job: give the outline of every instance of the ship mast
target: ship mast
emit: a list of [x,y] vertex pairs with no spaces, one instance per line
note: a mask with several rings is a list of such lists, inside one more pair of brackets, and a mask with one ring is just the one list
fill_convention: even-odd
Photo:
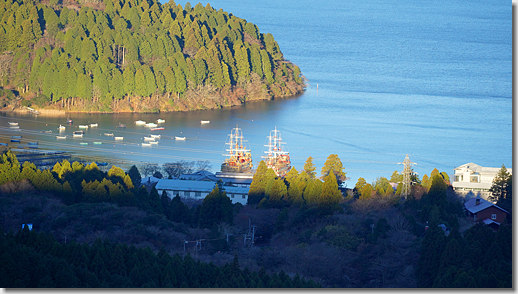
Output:
[[[227,149],[225,149],[226,153],[223,155],[227,156],[231,156],[229,157],[242,155],[245,153],[250,152],[250,150],[245,148],[247,147],[243,145],[243,139],[242,130],[236,126],[236,128],[232,129],[231,134],[230,132],[230,137],[226,145],[229,145]],[[246,139],[245,142],[246,144]]]
[[[278,131],[275,126],[275,129],[271,131],[269,136],[267,136],[268,141],[269,142],[263,146],[268,147],[268,150],[263,152],[267,154],[267,156],[262,156],[262,158],[267,159],[275,158],[281,155],[286,155],[290,153],[286,151],[283,151],[282,145],[287,143],[283,142],[282,141],[281,135],[279,131]],[[272,137],[272,133],[273,131],[273,135]]]
[[263,152],[267,154],[261,157],[265,160],[267,167],[273,169],[277,176],[284,177],[287,172],[291,169],[291,164],[289,154],[289,152],[285,151],[283,147],[284,142],[282,140],[280,132],[276,128],[271,131],[269,136],[267,136],[267,144],[263,145],[268,149]]

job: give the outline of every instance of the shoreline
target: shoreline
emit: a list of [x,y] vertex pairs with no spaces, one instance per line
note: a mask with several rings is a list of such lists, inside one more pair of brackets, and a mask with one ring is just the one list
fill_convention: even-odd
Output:
[[[240,104],[228,105],[221,105],[220,107],[212,108],[201,108],[185,110],[171,110],[169,109],[153,111],[137,111],[131,110],[109,111],[80,111],[74,110],[52,109],[40,108],[42,109],[33,109],[39,113],[35,114],[30,111],[22,106],[16,106],[13,110],[12,107],[13,106],[0,109],[0,113],[5,113],[32,114],[41,116],[52,117],[65,117],[69,114],[104,114],[135,113],[150,114],[183,112],[187,112],[205,110],[221,109],[237,107],[243,106],[249,103],[262,102],[267,101],[288,99],[295,98],[301,96],[306,91],[305,87],[302,91],[293,95],[277,97],[273,97],[269,99],[254,99],[246,101],[242,101]],[[10,108],[12,109],[5,109]]]

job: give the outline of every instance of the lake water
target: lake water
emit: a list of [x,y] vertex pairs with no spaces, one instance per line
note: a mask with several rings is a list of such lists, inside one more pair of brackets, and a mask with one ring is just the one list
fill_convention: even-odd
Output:
[[[69,114],[75,124],[99,123],[98,129],[89,129],[84,138],[59,141],[55,138],[57,125],[65,123],[65,118],[1,115],[0,126],[7,126],[7,121],[18,120],[25,140],[38,140],[42,148],[105,156],[114,161],[130,163],[142,161],[162,163],[178,160],[210,160],[214,172],[219,170],[227,134],[238,124],[251,147],[254,163],[259,163],[266,137],[275,126],[280,132],[290,151],[293,166],[300,171],[308,157],[312,156],[319,172],[329,154],[338,154],[350,179],[346,185],[351,188],[361,176],[371,183],[379,176],[389,177],[394,170],[403,171],[402,163],[407,153],[415,164],[414,169],[421,177],[435,168],[452,175],[454,167],[470,162],[489,167],[512,166],[512,14],[510,1],[418,1],[408,0],[368,1],[360,0],[340,1],[278,0],[250,1],[215,0],[210,2],[212,7],[225,10],[256,24],[262,33],[272,33],[286,58],[299,66],[309,82],[307,91],[298,97],[268,102],[257,102],[229,109],[162,114]],[[147,128],[133,125],[134,120],[154,121],[158,118],[166,119],[159,146],[141,147],[142,137],[151,133]],[[125,138],[122,144],[103,134],[109,131]],[[186,141],[174,141],[173,136],[186,136]],[[37,133],[45,129],[54,129],[54,134]],[[128,125],[126,129],[114,128],[120,122]],[[4,139],[12,133],[0,128]],[[210,120],[210,124],[201,125],[199,120]],[[91,144],[102,139],[103,145]],[[80,142],[90,142],[87,146],[79,145]],[[64,131],[71,137],[72,129]]]

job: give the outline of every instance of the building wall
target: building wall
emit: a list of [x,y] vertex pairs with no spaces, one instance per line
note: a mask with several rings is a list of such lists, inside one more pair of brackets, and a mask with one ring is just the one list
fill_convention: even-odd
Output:
[[[504,223],[506,219],[506,213],[499,209],[495,207],[490,207],[488,208],[483,210],[477,213],[476,214],[476,219],[477,221],[481,221],[485,219],[490,219],[496,222],[500,223]],[[496,219],[491,219],[492,214],[496,214]]]
[[248,195],[240,194],[233,194],[227,193],[227,195],[231,200],[233,204],[238,203],[243,204],[241,205],[246,205],[247,203],[247,201]]
[[[166,190],[166,194],[170,199],[174,198],[178,194],[182,199],[185,198],[189,198],[193,200],[201,200],[205,198],[211,192],[199,192],[198,194],[194,191],[185,191],[177,190],[179,191]],[[247,201],[248,195],[244,194],[229,194],[227,191],[227,195],[231,200],[233,204],[237,203],[241,203],[242,205],[246,205]],[[156,191],[161,195],[162,195],[163,191],[164,190],[160,189]]]

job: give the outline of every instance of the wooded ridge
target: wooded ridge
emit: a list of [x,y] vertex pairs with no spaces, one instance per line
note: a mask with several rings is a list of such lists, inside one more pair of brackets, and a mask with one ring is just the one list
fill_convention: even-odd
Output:
[[198,4],[193,7],[188,1],[183,8],[172,1],[162,4],[153,0],[48,0],[0,0],[0,109],[8,110],[21,106],[28,106],[38,109],[53,109],[69,111],[104,112],[149,112],[209,109],[238,105],[251,100],[262,100],[296,95],[304,90],[305,82],[298,67],[285,59],[273,35],[261,33],[256,25],[222,10]]

